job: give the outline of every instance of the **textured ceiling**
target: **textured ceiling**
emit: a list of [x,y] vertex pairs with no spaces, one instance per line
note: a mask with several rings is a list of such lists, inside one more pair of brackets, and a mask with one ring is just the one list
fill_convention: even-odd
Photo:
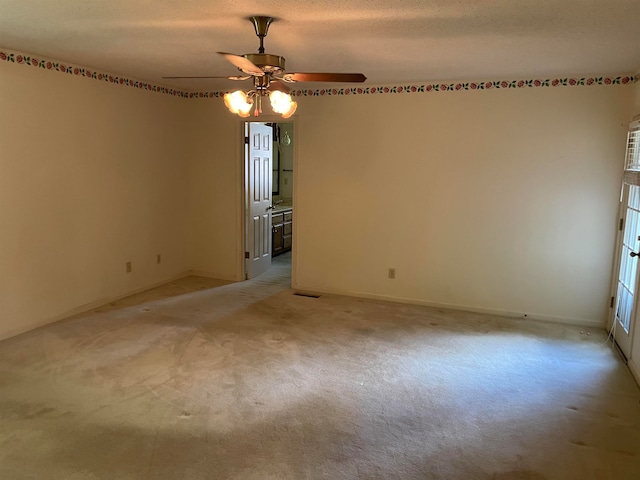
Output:
[[368,84],[391,84],[445,80],[505,79],[637,72],[640,67],[640,0],[242,0],[0,0],[0,47],[47,57],[129,77],[187,90],[227,90],[239,84],[228,80],[162,80],[163,75],[237,75],[237,70],[214,52],[255,53],[259,44],[252,25],[246,18],[251,15],[268,15],[276,17],[265,40],[266,52],[286,57],[288,72],[361,72],[368,76]]

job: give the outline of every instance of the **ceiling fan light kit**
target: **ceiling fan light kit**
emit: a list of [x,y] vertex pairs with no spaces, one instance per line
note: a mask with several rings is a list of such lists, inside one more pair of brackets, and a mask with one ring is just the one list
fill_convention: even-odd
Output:
[[285,57],[265,53],[264,42],[270,24],[275,20],[271,17],[265,16],[253,16],[248,19],[253,23],[256,34],[260,41],[258,52],[239,55],[223,52],[216,52],[245,74],[241,76],[211,77],[162,77],[166,78],[225,78],[238,81],[252,78],[254,83],[254,89],[246,91],[238,90],[224,95],[224,102],[230,112],[244,118],[250,116],[252,109],[255,116],[259,116],[262,112],[262,98],[268,95],[272,110],[284,118],[288,118],[296,112],[297,104],[290,95],[290,89],[285,83],[292,83],[309,81],[314,82],[339,82],[362,83],[367,79],[362,73],[285,73]]
[[[254,115],[257,116],[262,113],[262,100],[263,94],[252,91],[246,93],[242,90],[238,90],[233,92],[224,94],[223,100],[230,112],[244,118],[249,117],[251,113],[251,109],[255,106]],[[297,106],[297,102],[293,101],[289,94],[276,90],[268,92],[272,110],[284,118],[288,118],[295,113]]]
[[270,100],[272,108],[275,112],[279,114],[284,118],[288,118],[292,116],[295,112],[297,108],[297,102],[293,101],[290,95],[286,93],[277,90],[273,90],[275,91],[270,92]]
[[231,93],[227,93],[223,96],[225,106],[229,109],[229,111],[239,116],[244,118],[248,117],[253,106],[253,99],[248,97],[246,93],[240,90]]

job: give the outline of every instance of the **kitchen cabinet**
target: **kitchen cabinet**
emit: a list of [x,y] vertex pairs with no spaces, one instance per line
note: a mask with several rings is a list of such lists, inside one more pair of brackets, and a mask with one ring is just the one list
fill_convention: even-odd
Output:
[[272,257],[291,250],[292,242],[292,228],[293,214],[291,208],[281,208],[276,209],[276,213],[272,213]]

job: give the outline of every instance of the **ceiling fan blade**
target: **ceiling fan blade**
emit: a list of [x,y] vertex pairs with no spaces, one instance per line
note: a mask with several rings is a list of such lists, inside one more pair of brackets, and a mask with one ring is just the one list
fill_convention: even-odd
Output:
[[246,58],[242,56],[234,54],[222,52],[216,52],[221,55],[225,58],[225,59],[244,72],[254,76],[264,76],[265,74],[261,69],[252,62]]
[[250,76],[164,76],[163,79],[219,79],[240,80],[245,80],[251,78]]
[[366,76],[360,73],[287,73],[282,76],[283,80],[287,82],[343,82],[360,83],[366,81]]
[[290,93],[292,89],[289,86],[282,82],[278,80],[271,80],[268,90],[276,90],[281,91],[285,93]]

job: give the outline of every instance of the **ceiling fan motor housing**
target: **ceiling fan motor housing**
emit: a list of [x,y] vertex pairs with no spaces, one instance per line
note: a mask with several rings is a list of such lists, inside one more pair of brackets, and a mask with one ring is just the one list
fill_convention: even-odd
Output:
[[277,55],[260,53],[249,53],[242,56],[246,58],[261,69],[266,73],[279,74],[285,70],[285,58]]

